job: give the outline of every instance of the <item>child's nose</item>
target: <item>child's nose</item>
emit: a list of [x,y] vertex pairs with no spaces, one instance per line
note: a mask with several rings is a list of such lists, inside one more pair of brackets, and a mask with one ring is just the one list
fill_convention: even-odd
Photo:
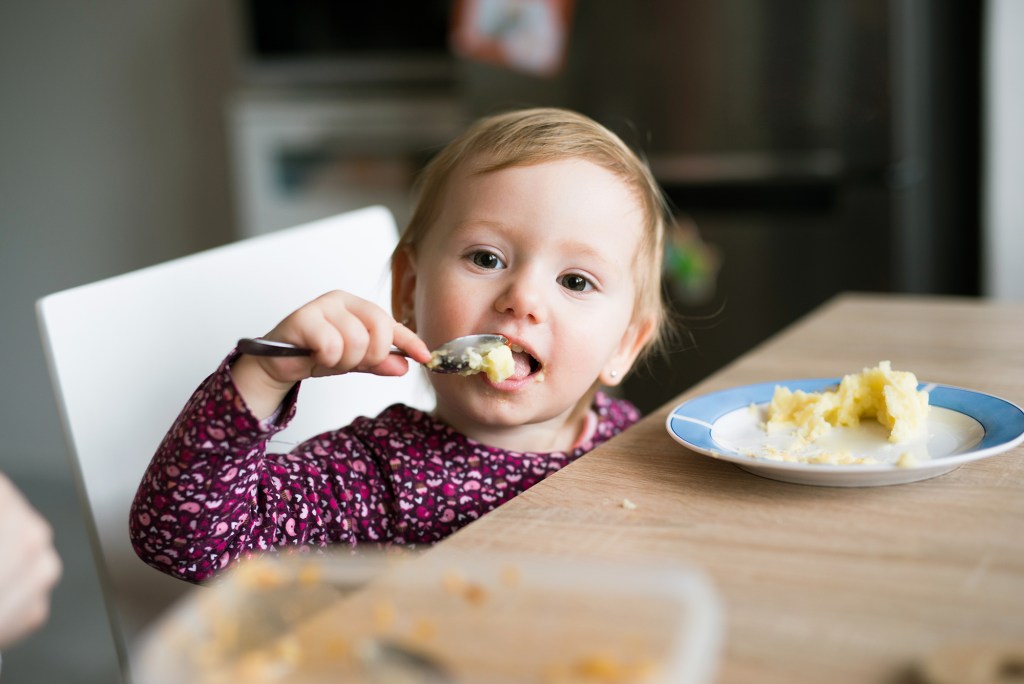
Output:
[[504,288],[495,301],[495,308],[500,313],[511,315],[517,318],[529,318],[541,323],[546,317],[546,307],[543,296],[544,292],[542,277],[538,274],[520,272],[516,274],[511,274]]

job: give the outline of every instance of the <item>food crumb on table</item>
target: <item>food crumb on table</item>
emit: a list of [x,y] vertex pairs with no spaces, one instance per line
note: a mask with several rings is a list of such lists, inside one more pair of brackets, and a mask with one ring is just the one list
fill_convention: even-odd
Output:
[[636,504],[627,498],[623,498],[621,505],[622,508],[628,510],[634,510],[637,508],[637,504]]

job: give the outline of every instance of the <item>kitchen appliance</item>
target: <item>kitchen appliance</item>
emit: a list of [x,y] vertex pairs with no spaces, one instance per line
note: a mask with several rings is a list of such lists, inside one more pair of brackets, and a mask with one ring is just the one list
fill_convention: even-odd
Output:
[[[838,292],[849,290],[975,295],[979,289],[979,106],[981,10],[977,4],[938,0],[687,0],[655,0],[645,4],[583,3],[579,6],[564,92],[565,102],[599,119],[645,151],[683,226],[694,226],[722,261],[714,286],[702,300],[673,298],[688,331],[670,358],[632,376],[623,387],[626,396],[650,411]],[[865,356],[866,367],[884,359]]]

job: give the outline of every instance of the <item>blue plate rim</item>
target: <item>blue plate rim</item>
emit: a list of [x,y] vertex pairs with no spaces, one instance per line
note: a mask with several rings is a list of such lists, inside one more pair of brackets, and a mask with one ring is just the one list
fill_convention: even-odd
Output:
[[[665,427],[671,437],[684,446],[701,453],[740,464],[773,469],[844,473],[886,472],[894,470],[911,471],[920,469],[947,468],[1007,451],[1024,441],[1024,409],[1012,402],[992,394],[947,384],[926,382],[919,383],[918,388],[929,392],[931,405],[959,412],[978,422],[984,431],[983,439],[969,451],[923,462],[915,466],[901,467],[891,464],[836,465],[777,461],[756,458],[724,449],[711,438],[711,431],[715,422],[724,415],[748,405],[769,402],[776,386],[783,386],[793,390],[818,391],[841,382],[841,376],[777,380],[726,388],[691,398],[676,405],[666,416]],[[969,405],[972,400],[1008,413],[1014,420],[993,422],[992,413],[972,413]]]

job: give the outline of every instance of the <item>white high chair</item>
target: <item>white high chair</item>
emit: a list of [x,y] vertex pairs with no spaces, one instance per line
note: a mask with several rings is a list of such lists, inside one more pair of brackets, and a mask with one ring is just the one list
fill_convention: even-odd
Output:
[[[392,215],[384,207],[371,207],[217,248],[44,297],[37,302],[37,314],[57,402],[69,448],[122,668],[130,680],[133,644],[140,631],[190,585],[146,566],[132,551],[128,535],[129,506],[144,471],[157,446],[198,384],[215,369],[240,337],[263,335],[289,312],[330,289],[345,289],[390,309],[389,257],[398,239]],[[287,429],[275,437],[270,449],[280,452],[321,431],[345,425],[358,415],[374,415],[391,403],[402,402],[428,411],[434,403],[424,374],[412,370],[400,379],[361,374],[307,381],[301,389],[297,416]]]

